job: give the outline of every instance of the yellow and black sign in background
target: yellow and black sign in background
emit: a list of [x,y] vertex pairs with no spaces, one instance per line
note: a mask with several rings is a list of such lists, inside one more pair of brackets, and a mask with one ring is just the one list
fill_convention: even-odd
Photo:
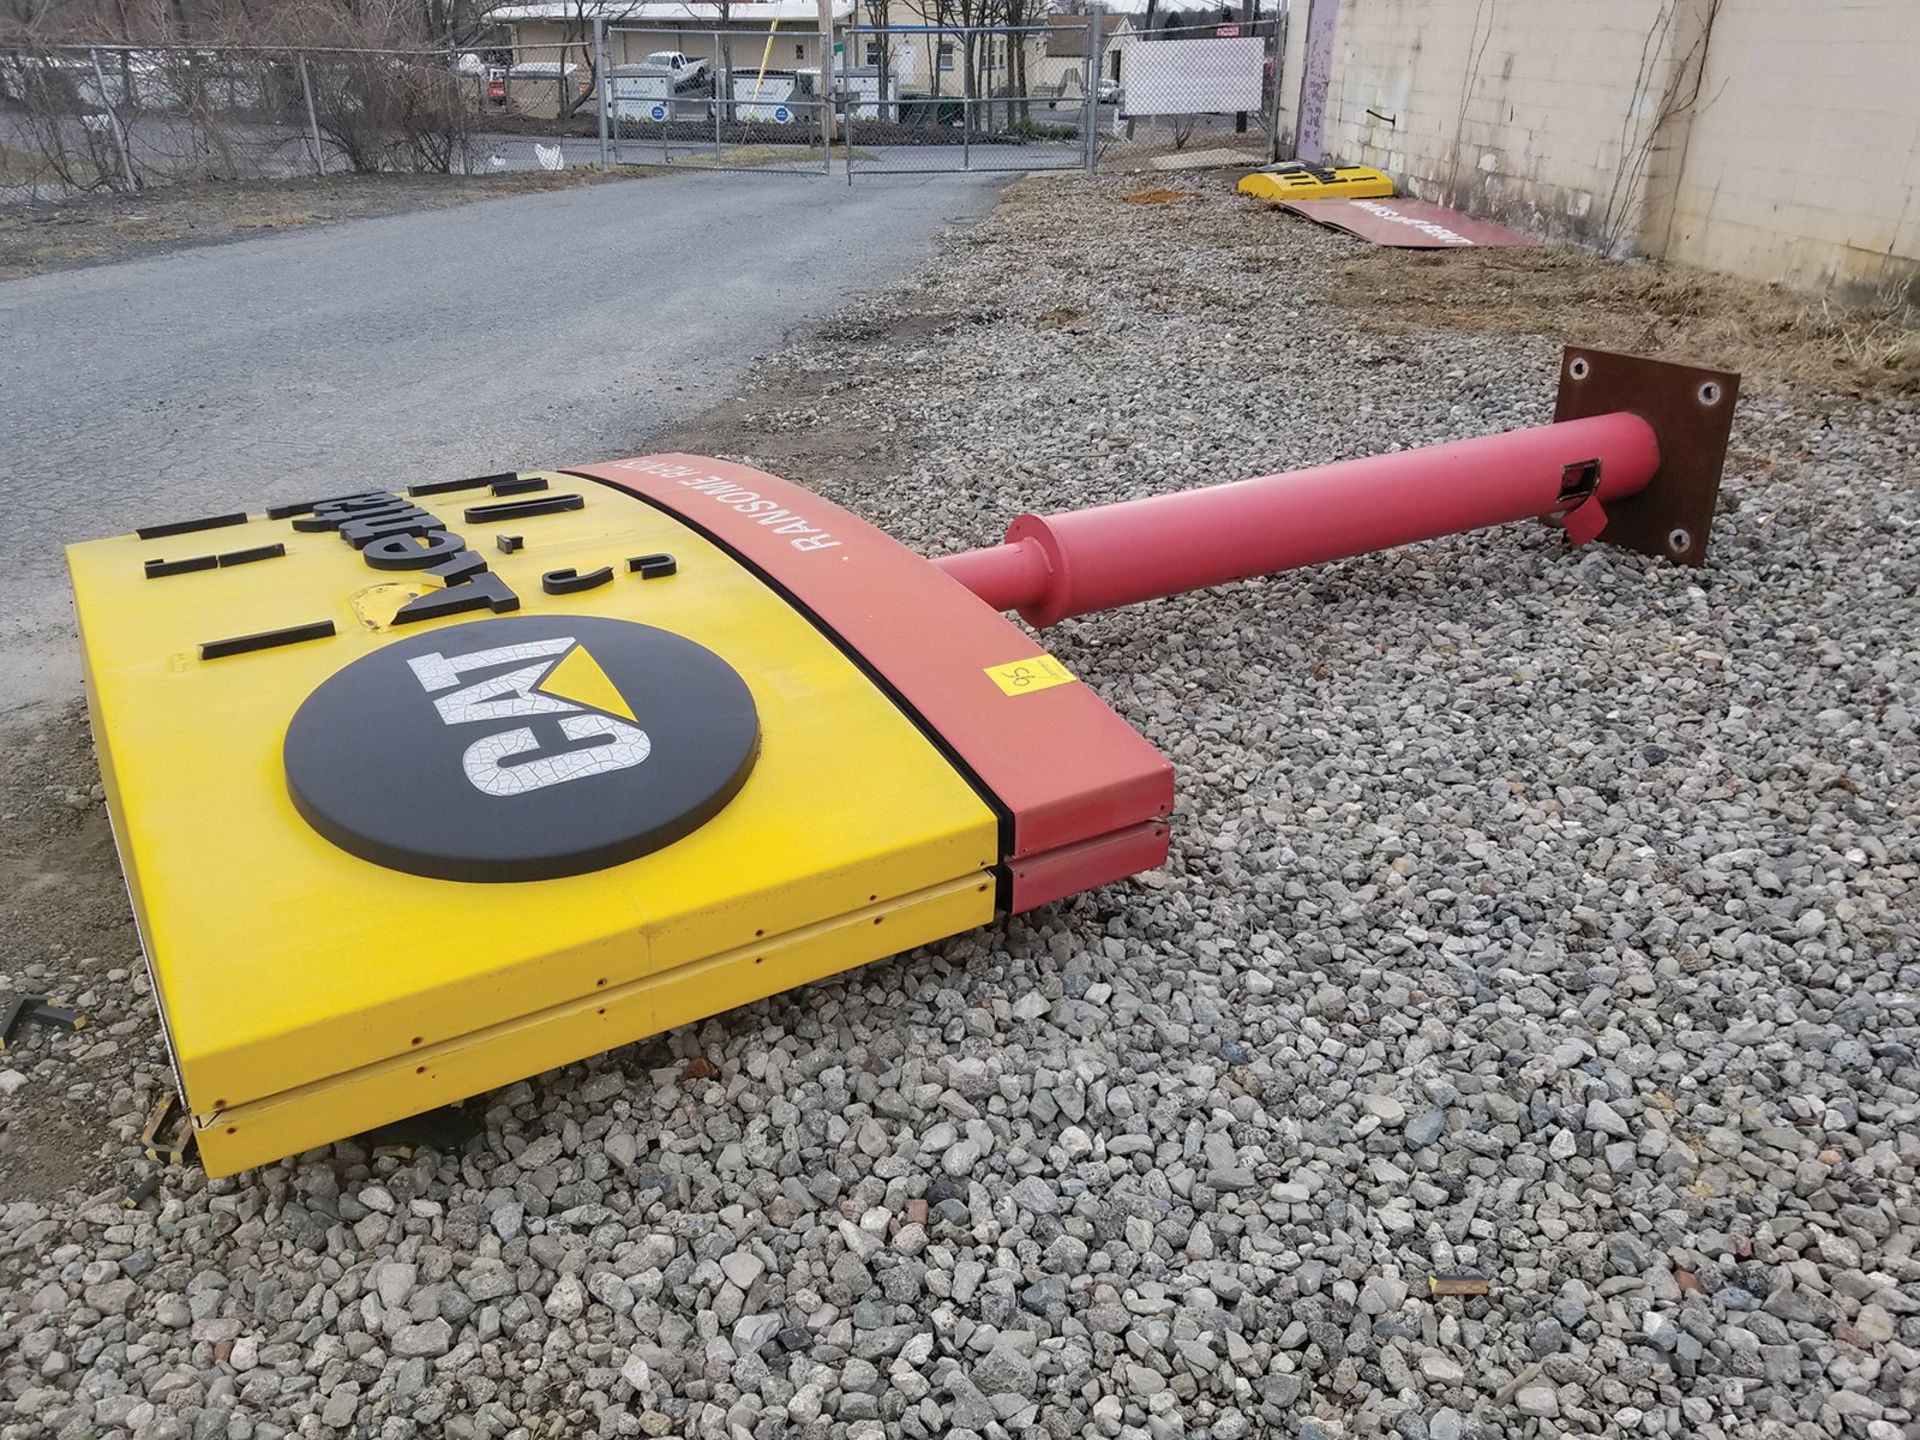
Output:
[[1386,174],[1372,167],[1360,166],[1327,167],[1300,161],[1293,161],[1246,175],[1237,185],[1238,193],[1272,200],[1364,199],[1389,197],[1395,194],[1394,184]]

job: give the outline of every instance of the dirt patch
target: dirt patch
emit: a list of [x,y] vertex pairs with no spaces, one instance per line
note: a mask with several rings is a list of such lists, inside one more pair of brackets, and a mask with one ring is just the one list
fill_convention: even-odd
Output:
[[136,1096],[149,1102],[165,1088],[166,1056],[148,995],[141,951],[116,859],[83,707],[76,703],[51,724],[0,736],[0,847],[0,1004],[21,993],[44,994],[85,1014],[87,1028],[73,1033],[22,1025],[0,1058],[0,1069],[24,1076],[15,1095],[0,1108],[0,1199],[50,1196],[76,1187],[94,1189],[131,1173],[138,1150],[110,1117],[128,1113]]
[[0,210],[0,279],[141,257],[189,246],[225,242],[269,231],[307,228],[341,221],[464,204],[503,196],[552,190],[633,176],[631,171],[606,174],[590,168],[556,172],[536,171],[474,177],[426,175],[339,175],[278,182],[194,182],[130,195],[101,191],[58,202]]
[[[925,366],[942,348],[972,329],[993,324],[998,317],[978,308],[954,310],[951,296],[926,291],[909,303],[870,308],[857,305],[814,326],[809,335],[790,344],[780,355],[756,365],[740,395],[644,441],[645,448],[714,456],[750,464],[830,493],[836,483],[895,471],[916,440],[898,426],[887,407],[868,399],[899,368]],[[1079,313],[1064,309],[1049,324],[1065,325]]]
[[[862,421],[857,410],[842,397],[863,380],[832,369],[762,364],[755,370],[744,392],[653,438],[645,448],[663,452],[684,452],[732,459],[787,476],[883,472],[894,467],[902,438],[888,429]],[[914,317],[900,334],[889,335],[883,327],[859,328],[857,342],[872,347],[925,341],[954,319],[942,312]]]
[[1335,265],[1337,281],[1328,298],[1354,312],[1366,327],[1403,334],[1436,328],[1510,334],[1541,334],[1577,343],[1735,370],[1750,380],[1803,384],[1842,394],[1899,396],[1920,393],[1920,335],[1913,315],[1898,308],[1849,306],[1807,297],[1773,286],[1666,263],[1613,261],[1566,248],[1547,247],[1422,253],[1371,248]]

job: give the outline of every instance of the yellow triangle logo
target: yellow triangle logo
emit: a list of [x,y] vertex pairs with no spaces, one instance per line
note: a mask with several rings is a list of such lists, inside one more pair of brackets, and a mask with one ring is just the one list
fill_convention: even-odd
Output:
[[537,689],[544,694],[635,721],[634,713],[601,667],[582,646],[576,645],[549,672]]

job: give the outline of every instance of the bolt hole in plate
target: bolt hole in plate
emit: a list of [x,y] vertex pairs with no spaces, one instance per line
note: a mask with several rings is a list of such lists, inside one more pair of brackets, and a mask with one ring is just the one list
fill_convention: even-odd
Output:
[[1607,522],[1597,539],[1692,567],[1705,563],[1739,386],[1738,374],[1580,347],[1566,350],[1554,418],[1558,422],[1620,412],[1636,414],[1654,428],[1661,460],[1652,482],[1639,494],[1607,503]]

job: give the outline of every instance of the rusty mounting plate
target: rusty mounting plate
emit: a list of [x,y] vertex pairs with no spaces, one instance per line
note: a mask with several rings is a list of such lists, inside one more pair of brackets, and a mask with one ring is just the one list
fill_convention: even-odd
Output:
[[1660,466],[1645,490],[1629,499],[1607,503],[1607,522],[1597,539],[1690,566],[1704,565],[1739,385],[1738,374],[1586,348],[1569,347],[1564,352],[1554,420],[1558,422],[1624,411],[1639,415],[1653,427],[1659,444]]

